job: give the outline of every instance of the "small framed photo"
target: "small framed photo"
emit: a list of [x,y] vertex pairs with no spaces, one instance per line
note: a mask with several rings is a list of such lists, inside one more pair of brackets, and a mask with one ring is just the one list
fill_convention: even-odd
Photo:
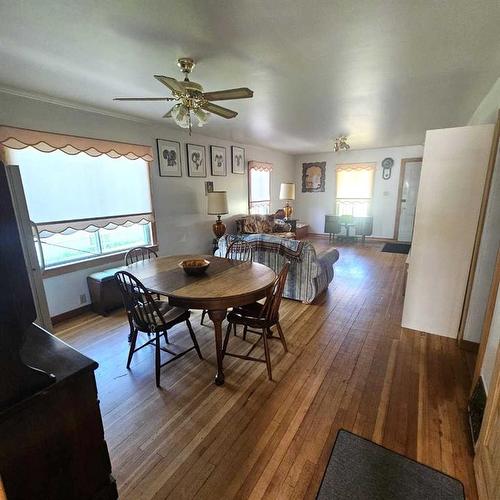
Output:
[[213,181],[205,181],[205,195],[208,195],[208,193],[212,193],[214,190],[214,186]]
[[187,144],[187,155],[188,175],[191,177],[207,177],[206,168],[206,161],[205,146],[198,145],[192,144]]
[[159,166],[159,175],[163,177],[182,177],[181,152],[181,146],[179,142],[160,139],[157,139],[158,162]]
[[245,151],[242,147],[231,146],[232,162],[232,173],[239,174],[245,174]]
[[226,155],[226,148],[219,146],[210,146],[211,158],[211,172],[213,176],[227,176]]

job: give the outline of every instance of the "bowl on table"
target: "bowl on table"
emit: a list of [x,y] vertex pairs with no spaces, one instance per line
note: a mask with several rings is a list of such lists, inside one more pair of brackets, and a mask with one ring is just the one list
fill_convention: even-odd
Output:
[[210,264],[209,260],[202,258],[188,258],[190,259],[185,259],[181,261],[178,265],[182,268],[187,275],[193,276],[197,276],[202,274],[206,271]]

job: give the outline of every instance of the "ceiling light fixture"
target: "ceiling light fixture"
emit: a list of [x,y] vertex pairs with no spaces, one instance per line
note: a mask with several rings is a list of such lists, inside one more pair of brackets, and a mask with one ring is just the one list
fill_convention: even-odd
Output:
[[333,147],[333,152],[346,151],[350,149],[349,143],[348,145],[347,141],[347,136],[343,135],[340,136],[336,138]]

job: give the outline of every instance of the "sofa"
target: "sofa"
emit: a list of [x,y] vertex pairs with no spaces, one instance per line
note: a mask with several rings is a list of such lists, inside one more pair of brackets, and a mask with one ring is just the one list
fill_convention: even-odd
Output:
[[244,234],[242,235],[227,235],[220,239],[215,255],[224,257],[228,246],[235,240],[246,240],[253,249],[253,261],[266,265],[278,273],[286,260],[290,261],[290,266],[283,297],[300,301],[304,303],[310,303],[321,293],[325,290],[333,279],[334,273],[333,266],[339,258],[339,251],[333,247],[317,254],[312,242],[287,239],[270,234]]

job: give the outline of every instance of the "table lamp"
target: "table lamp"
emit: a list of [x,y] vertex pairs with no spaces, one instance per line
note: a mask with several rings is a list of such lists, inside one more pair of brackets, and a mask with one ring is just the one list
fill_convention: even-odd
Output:
[[221,220],[221,215],[228,214],[227,193],[226,191],[214,191],[207,194],[208,198],[208,209],[207,211],[208,215],[217,215],[217,220],[215,224],[213,224],[213,231],[215,235],[218,239],[222,237],[226,232],[226,228],[225,224]]
[[288,202],[295,199],[295,183],[281,183],[280,188],[280,194],[279,196],[280,200],[286,200],[286,204],[283,209],[285,214],[285,220],[288,220],[291,216],[293,212],[293,207]]

